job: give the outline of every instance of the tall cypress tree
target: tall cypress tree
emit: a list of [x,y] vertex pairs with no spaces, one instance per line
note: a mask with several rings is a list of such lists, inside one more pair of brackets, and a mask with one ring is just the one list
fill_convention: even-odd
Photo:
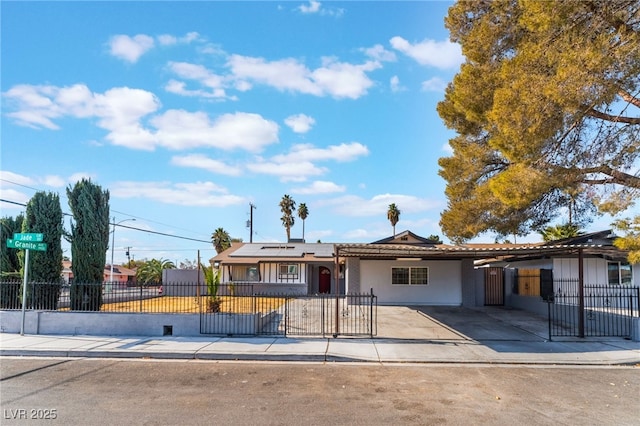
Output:
[[7,238],[13,238],[13,234],[21,232],[24,216],[20,213],[16,218],[8,217],[0,219],[0,251],[0,276],[2,279],[0,286],[0,308],[5,309],[16,309],[20,307],[20,290],[21,284],[20,279],[20,263],[18,255],[19,251],[15,249],[6,247],[5,242]]
[[67,195],[74,220],[71,226],[70,240],[71,244],[72,264],[74,279],[71,289],[71,309],[99,311],[102,304],[102,283],[109,241],[109,192],[87,179],[83,179],[72,186],[67,187]]
[[0,275],[4,281],[4,279],[20,279],[20,264],[18,256],[18,250],[12,248],[8,248],[4,242],[8,238],[13,238],[13,234],[21,232],[24,219],[24,215],[20,214],[14,218],[12,217],[5,217],[0,220],[0,242],[4,243],[0,245]]
[[[29,265],[29,281],[37,283],[32,289],[28,289],[28,305],[35,309],[57,309],[58,300],[62,282],[62,254],[61,239],[63,232],[63,217],[58,194],[53,193],[37,192],[27,204],[25,218],[22,224],[22,233],[43,233],[43,242],[47,244],[47,251],[31,251]],[[23,263],[25,256],[20,256]]]

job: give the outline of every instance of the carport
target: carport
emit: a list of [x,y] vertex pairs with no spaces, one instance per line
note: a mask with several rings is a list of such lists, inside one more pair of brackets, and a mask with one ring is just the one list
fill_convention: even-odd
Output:
[[544,341],[548,339],[548,325],[547,318],[536,314],[521,310],[502,307],[484,307],[476,308],[433,306],[378,306],[378,339],[396,339],[405,340],[451,342],[462,341],[511,341],[534,342]]
[[[580,258],[586,254],[604,253],[617,249],[595,244],[552,245],[532,244],[470,244],[457,246],[444,244],[426,245],[398,244],[362,244],[347,243],[334,245],[334,252],[336,264],[334,273],[338,278],[344,274],[346,293],[358,293],[369,292],[373,287],[379,304],[416,305],[437,305],[460,306],[472,308],[485,306],[484,278],[477,278],[475,261],[492,259],[497,261],[514,257],[523,258],[538,258],[562,254],[577,254]],[[409,287],[392,285],[389,271],[396,265],[407,268],[426,265],[440,274],[438,299],[434,304],[425,290],[425,298],[410,296],[412,300],[399,300],[389,296],[406,290]],[[373,273],[367,273],[369,269],[385,264]],[[455,292],[450,298],[442,294],[443,291]],[[446,278],[442,278],[443,270],[448,271]],[[376,285],[371,285],[373,276],[377,280]]]

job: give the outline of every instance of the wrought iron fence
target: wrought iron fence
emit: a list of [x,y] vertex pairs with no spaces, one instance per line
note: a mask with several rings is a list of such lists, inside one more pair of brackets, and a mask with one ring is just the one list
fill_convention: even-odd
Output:
[[[69,312],[135,313],[201,314],[201,333],[206,334],[325,336],[330,335],[373,336],[377,335],[377,298],[373,293],[341,295],[319,294],[314,295],[279,293],[272,288],[266,290],[258,284],[233,283],[221,284],[213,295],[212,288],[203,283],[165,283],[160,286],[150,286],[111,282],[92,284],[72,283],[74,284],[29,282],[27,286],[26,310]],[[22,310],[22,281],[0,281],[0,310]]]
[[549,328],[549,336],[602,337],[614,336],[627,337],[632,334],[632,318],[640,316],[640,288],[636,287],[614,286],[585,286],[581,295],[578,287],[567,286],[563,287],[555,287],[561,291],[555,292],[552,299],[548,300]]
[[254,284],[235,283],[221,285],[215,298],[207,294],[201,318],[201,333],[206,334],[251,335],[314,336],[342,335],[374,337],[377,333],[377,297],[372,294],[356,294],[342,295],[320,294],[309,295],[284,293],[278,293],[272,289],[263,292],[260,285]]
[[[25,309],[30,310],[59,311],[90,311],[132,313],[199,313],[201,301],[196,297],[197,284],[187,283],[170,284],[172,291],[172,295],[167,295],[163,286],[134,285],[118,282],[96,283],[75,283],[71,284],[39,282],[28,282]],[[22,309],[22,281],[0,281],[0,309],[11,310]]]

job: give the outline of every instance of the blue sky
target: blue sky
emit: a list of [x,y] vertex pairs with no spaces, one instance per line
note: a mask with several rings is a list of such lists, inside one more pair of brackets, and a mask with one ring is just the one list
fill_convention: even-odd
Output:
[[[393,233],[385,213],[390,202],[402,211],[396,230],[409,229],[420,235],[442,234],[437,221],[446,204],[443,181],[438,175],[437,159],[449,154],[447,140],[453,136],[437,115],[436,106],[463,59],[459,46],[450,43],[443,21],[451,2],[207,2],[2,2],[2,105],[1,198],[25,204],[37,190],[60,193],[63,211],[69,212],[65,188],[85,176],[110,191],[111,216],[124,225],[180,238],[118,227],[115,236],[115,263],[124,261],[127,246],[135,259],[164,258],[176,262],[214,255],[209,239],[215,228],[222,227],[233,236],[249,242],[249,204],[254,204],[253,241],[286,241],[278,204],[285,193],[309,208],[304,237],[308,242],[372,242]],[[2,202],[2,216],[15,216],[24,208]],[[291,237],[302,238],[302,221],[296,218]]]

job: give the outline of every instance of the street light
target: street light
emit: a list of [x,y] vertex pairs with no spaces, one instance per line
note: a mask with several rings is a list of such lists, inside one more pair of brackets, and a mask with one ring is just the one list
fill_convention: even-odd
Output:
[[135,221],[135,218],[125,219],[116,223],[115,222],[115,217],[113,217],[113,229],[112,234],[111,255],[110,274],[110,278],[109,282],[111,286],[113,282],[113,276],[114,266],[113,264],[114,260],[114,252],[115,236],[115,232],[116,226],[124,222],[129,221]]

